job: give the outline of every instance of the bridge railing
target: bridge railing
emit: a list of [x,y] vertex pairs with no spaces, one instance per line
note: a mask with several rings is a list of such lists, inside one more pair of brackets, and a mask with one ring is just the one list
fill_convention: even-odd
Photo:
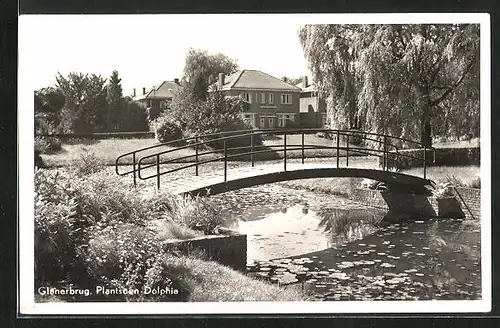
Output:
[[[434,163],[435,159],[435,149],[408,139],[380,134],[360,131],[324,129],[264,129],[260,130],[249,130],[231,131],[187,138],[142,148],[119,156],[116,160],[116,174],[121,175],[133,175],[134,185],[138,179],[145,180],[156,178],[157,187],[160,188],[160,177],[167,174],[194,167],[195,175],[199,175],[199,166],[209,163],[224,162],[224,181],[227,181],[227,170],[228,162],[241,158],[250,157],[252,168],[255,164],[257,155],[268,153],[281,154],[283,158],[284,171],[287,171],[287,163],[290,159],[289,152],[294,151],[300,151],[301,164],[305,162],[306,157],[305,150],[335,150],[335,157],[337,167],[340,167],[340,158],[344,156],[346,165],[349,166],[349,157],[355,155],[362,155],[375,156],[382,159],[382,170],[386,171],[390,169],[390,161],[397,161],[401,158],[408,158],[418,162],[422,162],[424,180],[426,176],[427,164],[429,160],[427,156],[428,151],[432,152]],[[319,132],[334,138],[331,146],[314,144],[308,144],[304,141],[306,135]],[[283,143],[279,145],[269,145],[263,146],[255,143],[255,137],[270,134],[283,136]],[[132,156],[132,169],[124,172],[119,172],[120,160],[128,156]],[[398,144],[406,144],[406,148],[419,148],[423,149],[422,157],[400,151]],[[250,138],[249,146],[229,147],[230,140],[245,138]],[[180,155],[166,160],[162,158],[173,153],[194,148],[194,154]],[[355,147],[349,142],[356,138],[371,143],[370,147]],[[301,142],[297,144],[287,144],[287,136],[301,134]],[[208,146],[214,142],[223,143],[223,149],[213,149]],[[166,164],[182,164],[177,167],[162,171],[161,167]],[[145,175],[141,172],[153,167],[157,169],[153,174]],[[161,147],[169,147],[165,150],[151,153],[151,151]],[[207,155],[213,155],[208,159],[201,159]],[[340,143],[342,137],[345,142]],[[180,143],[184,145],[174,147]],[[141,153],[141,158],[137,159]]]

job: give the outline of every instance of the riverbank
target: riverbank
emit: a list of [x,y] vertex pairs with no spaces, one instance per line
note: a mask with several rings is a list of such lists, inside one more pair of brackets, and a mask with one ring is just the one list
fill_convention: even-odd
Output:
[[[266,282],[255,279],[212,261],[205,260],[195,253],[184,255],[164,250],[162,246],[166,241],[187,239],[197,236],[216,232],[218,227],[226,225],[225,217],[209,200],[201,198],[190,199],[171,195],[166,192],[139,192],[121,179],[104,171],[93,172],[58,170],[38,170],[35,174],[35,296],[37,302],[111,301],[285,301],[307,299],[299,290],[279,288]],[[80,294],[60,293],[56,296],[45,293],[40,295],[39,290],[96,290],[97,286],[109,290],[146,290],[167,289],[174,292],[156,294],[152,293],[86,293]]]

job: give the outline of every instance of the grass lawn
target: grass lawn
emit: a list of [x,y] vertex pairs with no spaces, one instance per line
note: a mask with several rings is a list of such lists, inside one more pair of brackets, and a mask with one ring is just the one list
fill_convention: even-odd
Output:
[[[434,181],[438,183],[443,183],[450,182],[457,186],[473,187],[477,188],[480,181],[480,166],[433,166],[427,168],[427,178]],[[401,171],[407,174],[421,176],[423,175],[423,168],[414,168],[410,169]]]
[[[83,143],[63,143],[62,147],[62,151],[54,154],[42,154],[43,161],[49,166],[62,166],[69,165],[75,161],[80,159],[86,152],[95,154],[100,163],[107,165],[113,165],[117,157],[121,155],[138,149],[155,145],[159,143],[153,138],[143,138],[139,139],[114,139],[94,140]],[[171,149],[171,147],[164,146],[139,153],[137,160],[141,157],[161,151]],[[178,157],[195,153],[189,149],[175,151],[175,156]],[[123,159],[124,162],[131,163],[132,156]]]
[[279,287],[258,279],[252,278],[234,270],[211,261],[205,261],[198,259],[184,256],[180,257],[170,256],[166,255],[163,262],[166,271],[175,275],[176,280],[180,281],[180,285],[187,289],[187,297],[183,301],[211,302],[264,301],[301,301],[306,300],[306,295],[301,292],[296,286],[284,287]]
[[476,147],[480,146],[479,139],[480,138],[474,138],[469,140],[463,141],[449,141],[437,142],[433,144],[433,147],[438,148],[461,148]]

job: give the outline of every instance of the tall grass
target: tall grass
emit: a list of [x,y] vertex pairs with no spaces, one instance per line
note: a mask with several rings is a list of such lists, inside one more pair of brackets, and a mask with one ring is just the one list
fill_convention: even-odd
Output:
[[175,196],[167,193],[141,194],[123,183],[118,177],[110,176],[106,171],[86,172],[77,165],[70,170],[47,170],[39,169],[35,171],[35,289],[41,286],[64,287],[71,284],[75,287],[94,289],[97,285],[113,288],[142,290],[146,287],[173,287],[181,292],[177,295],[145,295],[145,293],[108,296],[97,295],[84,299],[75,296],[47,297],[37,297],[37,301],[113,300],[128,301],[209,301],[256,300],[299,300],[303,298],[298,292],[284,291],[261,281],[257,281],[216,263],[202,260],[194,254],[179,257],[169,253],[162,245],[165,240],[190,238],[201,234],[217,232],[217,228],[225,224],[223,213],[206,199]]

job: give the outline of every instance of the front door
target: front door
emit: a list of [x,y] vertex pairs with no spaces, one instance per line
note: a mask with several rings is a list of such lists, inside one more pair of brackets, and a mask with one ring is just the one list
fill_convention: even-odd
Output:
[[268,118],[268,126],[270,129],[274,128],[274,118],[270,117],[272,118]]

